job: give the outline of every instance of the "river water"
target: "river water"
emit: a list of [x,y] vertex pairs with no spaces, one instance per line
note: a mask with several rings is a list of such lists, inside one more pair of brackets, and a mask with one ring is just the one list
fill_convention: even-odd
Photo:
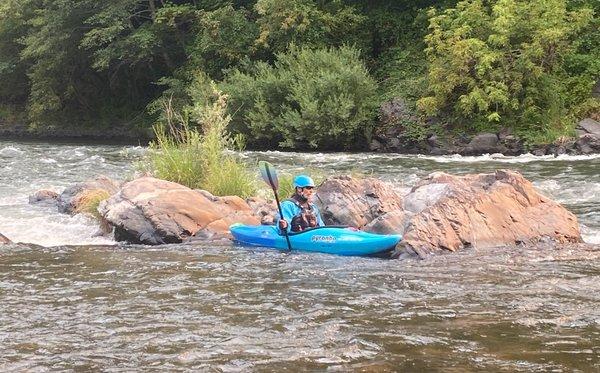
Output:
[[[111,371],[151,370],[192,371],[456,371],[600,371],[600,247],[593,245],[557,249],[549,246],[465,250],[420,260],[388,260],[244,249],[225,244],[189,244],[148,247],[116,244],[111,238],[93,237],[97,225],[85,217],[60,215],[51,207],[27,205],[27,196],[40,189],[60,190],[99,174],[126,180],[135,176],[134,164],[145,153],[142,147],[0,141],[0,232],[18,243],[0,248],[0,371],[94,370]],[[441,170],[459,174],[509,168],[520,171],[542,191],[577,214],[586,243],[600,244],[600,157],[428,157],[370,154],[305,154],[270,152],[245,152],[243,158],[272,161],[278,169],[294,173],[307,169],[327,175],[339,173],[372,174],[406,189],[432,171]]]

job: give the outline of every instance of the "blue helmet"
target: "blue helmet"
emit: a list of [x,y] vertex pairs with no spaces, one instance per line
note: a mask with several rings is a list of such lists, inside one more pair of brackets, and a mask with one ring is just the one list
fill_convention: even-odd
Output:
[[295,188],[298,187],[302,188],[307,187],[316,187],[312,178],[306,175],[299,175],[295,177],[293,181],[293,185]]

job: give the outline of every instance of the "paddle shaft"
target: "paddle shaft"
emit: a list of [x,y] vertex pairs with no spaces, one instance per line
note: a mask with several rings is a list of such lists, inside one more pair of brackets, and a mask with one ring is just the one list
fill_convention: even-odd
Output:
[[[274,193],[275,198],[277,205],[279,213],[280,219],[283,219],[283,216],[281,207],[274,181],[273,180],[270,170],[267,167],[266,173],[267,171],[267,176],[269,180],[269,183]],[[288,248],[289,251],[293,250],[292,249],[287,230],[287,226],[283,231],[285,236]],[[286,223],[290,224],[290,221]]]

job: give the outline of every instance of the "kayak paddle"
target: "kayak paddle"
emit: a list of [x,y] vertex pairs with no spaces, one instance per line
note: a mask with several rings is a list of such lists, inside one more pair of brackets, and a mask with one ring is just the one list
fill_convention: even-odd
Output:
[[[275,169],[269,162],[263,161],[259,161],[259,168],[262,178],[273,190],[279,213],[280,220],[283,218],[281,207],[277,192],[278,186],[278,179],[277,174]],[[288,248],[291,252],[292,249],[287,230],[287,226],[283,231],[285,236]],[[290,224],[290,222],[287,223]]]

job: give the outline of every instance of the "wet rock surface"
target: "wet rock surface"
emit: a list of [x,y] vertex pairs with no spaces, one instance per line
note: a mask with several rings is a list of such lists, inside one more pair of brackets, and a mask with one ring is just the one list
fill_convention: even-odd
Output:
[[[499,170],[493,173],[457,176],[442,172],[433,173],[420,181],[405,195],[392,184],[373,178],[360,179],[347,176],[339,176],[328,179],[318,188],[315,200],[327,225],[350,225],[366,231],[384,234],[403,234],[403,239],[397,247],[396,257],[417,256],[423,258],[435,252],[454,251],[465,248],[513,247],[519,244],[533,244],[540,242],[579,243],[581,239],[577,218],[563,207],[540,193],[518,172],[507,170]],[[142,177],[126,184],[114,195],[101,203],[98,209],[102,217],[114,230],[116,240],[135,243],[158,244],[200,240],[214,240],[230,238],[229,227],[233,223],[256,224],[272,224],[276,209],[274,202],[255,197],[245,200],[235,196],[217,197],[203,190],[194,190],[175,183],[148,177]]]
[[427,207],[418,212],[410,221],[404,232],[404,237],[399,247],[406,251],[414,251],[421,257],[438,250],[448,250],[453,251],[469,246],[484,247],[509,246],[525,242],[534,242],[546,238],[559,242],[581,242],[581,238],[577,218],[562,206],[537,192],[530,182],[514,171],[501,170],[494,173],[462,176],[454,176],[444,173],[434,173],[414,187],[408,197],[422,188],[429,188],[433,185],[442,184],[448,189],[436,199],[428,198],[425,202]]
[[238,197],[216,197],[205,191],[193,190],[179,184],[149,177],[143,177],[125,184],[119,192],[100,204],[99,209],[100,214],[115,228],[115,238],[120,241],[148,244],[176,243],[184,241],[194,235],[201,235],[205,237],[215,237],[221,235],[228,235],[228,226],[235,222],[250,224],[258,224],[259,220],[245,201]]
[[105,193],[108,195],[113,195],[120,189],[120,183],[104,176],[100,176],[95,179],[86,181],[65,189],[58,197],[58,208],[60,212],[72,214],[76,213],[79,209],[80,205],[84,201],[86,194],[93,193]]
[[315,201],[320,209],[323,219],[327,225],[349,225],[354,227],[361,228],[380,216],[388,212],[400,209],[402,205],[402,196],[390,185],[380,180],[373,178],[359,179],[348,176],[339,176],[327,180],[318,188]]
[[501,170],[491,174],[456,176],[441,172],[435,173],[422,180],[403,199],[390,185],[373,179],[359,180],[349,177],[328,179],[317,192],[325,220],[329,224],[351,225],[377,233],[403,233],[403,239],[398,247],[399,253],[423,257],[440,250],[454,251],[467,247],[481,247],[512,246],[521,243],[534,243],[545,239],[558,242],[582,242],[576,217],[562,206],[537,192],[531,183],[516,171]]

